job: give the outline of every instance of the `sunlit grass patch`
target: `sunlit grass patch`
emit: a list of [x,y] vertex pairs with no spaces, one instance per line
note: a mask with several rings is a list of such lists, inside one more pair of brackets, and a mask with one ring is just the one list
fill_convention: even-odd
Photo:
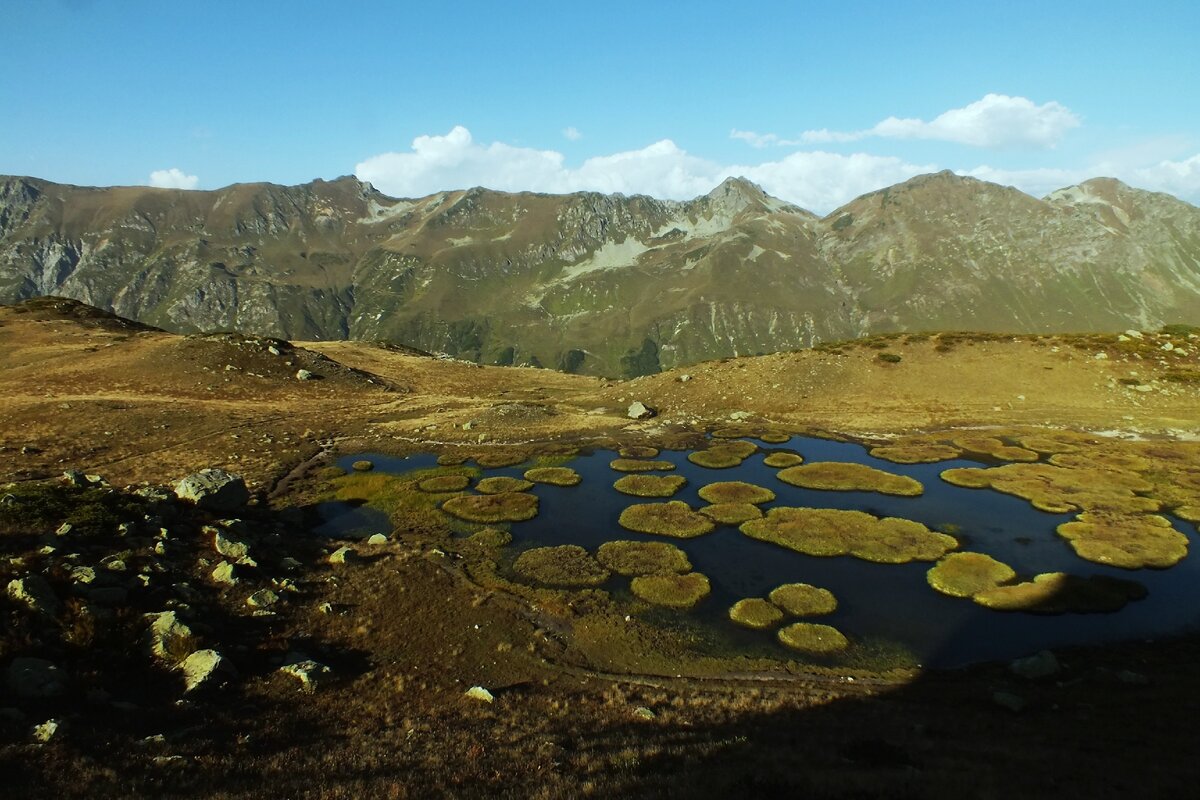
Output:
[[436,467],[413,470],[396,476],[379,471],[349,473],[331,481],[331,494],[328,499],[352,503],[364,503],[385,513],[394,524],[412,528],[421,528],[462,530],[464,526],[448,518],[439,508],[448,495],[455,495],[468,485],[472,477],[479,474],[479,470],[473,467],[458,466],[454,467]]
[[895,517],[879,518],[865,512],[830,509],[779,507],[770,510],[766,518],[747,522],[740,526],[741,532],[748,536],[812,556],[832,556],[849,555],[879,563],[905,563],[911,561],[935,561],[958,544],[953,537],[932,531],[921,523]]
[[923,493],[923,485],[912,478],[883,471],[865,465],[842,462],[818,462],[784,469],[777,473],[778,478],[788,484],[811,489],[843,491],[870,491],[901,496],[917,496]]
[[871,456],[900,464],[909,464],[932,463],[957,458],[962,454],[959,449],[945,444],[929,442],[902,442],[875,447],[869,451]]
[[650,459],[657,457],[659,454],[659,449],[651,446],[635,445],[631,445],[620,448],[618,452],[622,458],[637,459],[641,458]]
[[565,487],[574,486],[582,482],[582,478],[574,469],[559,466],[557,467],[541,467],[528,470],[524,473],[524,477],[527,481]]
[[942,479],[954,485],[969,488],[989,488],[1026,499],[1039,509],[1053,513],[1063,513],[1074,510],[1100,510],[1129,513],[1157,511],[1161,504],[1157,500],[1137,494],[1154,488],[1150,482],[1135,473],[1120,470],[1097,468],[1072,468],[1051,464],[1011,464],[990,468],[963,468],[947,470],[941,473]]
[[507,476],[494,476],[480,479],[475,487],[478,492],[485,494],[497,494],[509,492],[522,492],[535,485],[530,481]]
[[474,533],[467,538],[468,541],[481,546],[489,548],[497,548],[506,546],[512,542],[512,534],[508,531],[499,528],[487,527]]
[[496,449],[473,453],[473,458],[480,467],[489,468],[499,468],[518,465],[530,459],[530,452],[525,450]]
[[663,503],[638,504],[627,507],[619,516],[619,524],[626,529],[642,533],[669,536],[677,538],[691,538],[710,533],[715,527],[713,521],[691,509],[688,504],[680,501],[670,501]]
[[1143,599],[1148,592],[1140,583],[1104,576],[1081,577],[1059,572],[1038,574],[1032,581],[995,587],[975,594],[972,599],[977,604],[996,610],[1050,614],[1069,613],[1109,613],[1121,610],[1128,602]]
[[804,583],[792,583],[779,586],[770,592],[769,598],[772,603],[791,615],[804,617],[826,615],[834,612],[838,604],[835,596],[829,590]]
[[775,452],[767,455],[764,459],[764,464],[769,467],[776,468],[785,468],[795,466],[802,464],[804,460],[802,456],[794,453],[780,452]]
[[631,582],[631,590],[636,597],[652,604],[678,609],[691,609],[710,594],[711,588],[709,579],[701,573],[692,572],[681,575],[655,575],[634,577]]
[[418,481],[416,485],[419,490],[429,493],[439,493],[456,492],[466,489],[471,479],[466,475],[440,475]]
[[728,614],[730,619],[735,623],[751,629],[762,630],[772,627],[782,621],[783,613],[780,609],[770,602],[761,598],[746,598],[738,601],[730,608]]
[[536,516],[538,509],[538,499],[535,495],[515,492],[486,495],[460,495],[447,500],[442,506],[443,511],[463,520],[485,523],[525,521]]
[[692,566],[685,552],[672,544],[661,542],[646,542],[621,540],[603,543],[597,551],[597,559],[601,565],[616,573],[627,576],[643,576],[647,575],[685,573],[691,570]]
[[1188,540],[1185,535],[1175,530],[1167,518],[1157,515],[1084,512],[1073,521],[1057,526],[1057,533],[1068,541],[1078,556],[1091,562],[1128,569],[1170,567],[1182,560],[1188,553]]
[[1005,444],[1001,439],[995,437],[981,436],[964,436],[953,439],[951,443],[965,451],[987,455],[1003,461],[1036,462],[1040,457],[1037,452],[1020,447]]
[[598,586],[608,580],[610,573],[583,548],[576,544],[534,548],[521,553],[515,561],[513,567],[516,572],[525,578],[548,585],[569,587]]
[[673,463],[663,460],[642,460],[619,458],[610,462],[610,468],[616,471],[631,473],[654,471],[670,471],[676,468]]
[[688,460],[702,467],[718,469],[735,467],[740,465],[747,457],[757,451],[757,445],[741,440],[737,440],[714,445],[705,450],[695,451],[688,455]]
[[830,654],[845,650],[849,645],[848,639],[838,630],[831,626],[813,623],[797,622],[778,630],[777,638],[782,644],[796,650],[813,654]]
[[763,514],[762,510],[756,505],[749,503],[720,503],[699,508],[700,513],[720,524],[733,525],[739,525],[747,521],[761,518]]
[[698,493],[701,499],[713,504],[747,503],[752,504],[760,504],[770,502],[776,498],[776,494],[769,489],[741,481],[727,481],[708,484],[700,489]]
[[980,592],[991,589],[1015,579],[1017,574],[1011,567],[985,554],[972,552],[949,553],[927,572],[927,582],[938,592],[954,597],[971,597]]
[[674,475],[663,476],[641,475],[627,475],[614,482],[613,488],[624,494],[640,497],[671,497],[681,489],[687,483],[687,479],[682,476]]

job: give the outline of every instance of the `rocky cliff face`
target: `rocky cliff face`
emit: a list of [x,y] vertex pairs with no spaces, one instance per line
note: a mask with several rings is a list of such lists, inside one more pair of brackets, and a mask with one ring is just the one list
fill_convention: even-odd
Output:
[[295,339],[388,339],[487,363],[540,365],[608,375],[634,374],[715,357],[768,352],[879,331],[963,328],[1002,331],[1110,330],[1200,319],[1200,210],[1168,196],[1134,190],[1110,179],[1098,179],[1036,199],[1011,189],[939,172],[859,198],[822,219],[765,194],[746,180],[730,179],[705,196],[686,202],[586,193],[556,196],[471,189],[406,200],[387,197],[351,177],[291,187],[249,183],[206,192],[124,187],[99,189],[65,186],[28,178],[0,178],[0,302],[46,294],[64,295],[167,329],[185,332],[231,329]]

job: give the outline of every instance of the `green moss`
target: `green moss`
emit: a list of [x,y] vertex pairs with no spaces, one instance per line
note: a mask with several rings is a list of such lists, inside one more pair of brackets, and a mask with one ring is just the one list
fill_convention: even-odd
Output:
[[757,445],[740,440],[715,445],[705,450],[692,452],[688,456],[688,460],[702,467],[718,469],[736,467],[746,458],[757,450]]
[[438,491],[431,491],[420,488],[428,481],[435,479],[450,479],[446,483],[433,485],[464,487],[479,472],[478,468],[460,467],[437,467],[414,470],[398,475],[393,475],[377,471],[351,473],[331,481],[332,492],[326,499],[355,503],[364,503],[385,513],[395,525],[409,529],[449,530],[468,531],[471,527],[457,522],[444,515],[439,507],[446,497],[460,490],[444,488]]
[[764,464],[769,467],[776,468],[785,468],[799,465],[803,463],[803,457],[797,454],[784,452],[775,452],[767,455],[764,459]]
[[0,533],[17,533],[36,534],[50,532],[64,522],[70,524],[82,534],[113,534],[120,523],[133,519],[142,519],[144,503],[138,497],[108,488],[98,487],[75,487],[56,482],[40,482],[14,485],[0,491],[5,500],[0,503]]
[[770,510],[765,519],[746,522],[739,527],[745,535],[813,556],[833,556],[848,555],[878,563],[905,563],[911,561],[935,561],[958,544],[953,537],[932,531],[918,522],[897,518],[879,518],[865,512],[830,509],[778,507]]
[[965,436],[953,439],[954,445],[965,451],[987,455],[1000,460],[1007,461],[1036,462],[1039,457],[1039,453],[1020,447],[1006,445],[1000,438],[983,436]]
[[792,435],[781,432],[764,432],[755,437],[764,442],[772,444],[782,444],[790,441]]
[[774,491],[752,484],[739,481],[729,481],[712,483],[701,488],[698,493],[701,499],[713,504],[747,503],[752,504],[760,504],[774,501],[776,497]]
[[1068,541],[1078,556],[1091,562],[1128,569],[1170,567],[1182,560],[1188,553],[1188,538],[1174,529],[1166,518],[1158,515],[1086,512],[1080,514],[1075,521],[1060,524],[1057,529],[1058,534]]
[[872,456],[895,463],[906,464],[932,463],[956,458],[961,455],[961,451],[956,448],[943,444],[927,442],[918,442],[906,443],[902,442],[890,445],[875,447],[869,451]]
[[622,458],[637,459],[652,459],[659,455],[659,449],[654,447],[648,446],[633,445],[624,447],[619,450],[619,454]]
[[778,640],[787,647],[803,652],[820,655],[836,653],[844,650],[849,646],[849,642],[843,634],[834,627],[820,624],[799,622],[783,627],[777,634]]
[[675,469],[675,465],[667,461],[651,461],[619,458],[610,462],[610,468],[617,471],[630,473],[634,473],[652,471],[670,471]]
[[487,495],[461,495],[446,501],[442,506],[443,511],[460,519],[475,522],[487,523],[524,521],[536,516],[538,509],[538,498],[534,495],[515,492]]
[[763,516],[763,512],[758,506],[748,503],[720,503],[699,508],[698,512],[720,524],[737,525]]
[[670,497],[680,490],[687,482],[686,478],[676,475],[661,476],[641,475],[627,475],[614,482],[613,488],[624,494],[641,497]]
[[793,616],[819,616],[833,613],[838,605],[836,598],[829,590],[804,583],[783,584],[770,592],[769,598],[772,603]]
[[890,473],[860,464],[837,462],[820,462],[788,468],[780,471],[776,476],[781,480],[792,485],[813,489],[841,491],[871,491],[898,496],[917,496],[923,493],[923,486],[915,479]]
[[351,465],[353,470],[362,472],[371,471],[374,467],[374,463],[368,460],[357,460]]
[[530,458],[530,452],[520,450],[507,450],[501,449],[481,452],[474,454],[474,460],[480,467],[489,468],[501,468],[521,464]]
[[655,575],[634,577],[631,582],[631,590],[636,597],[652,604],[678,609],[691,609],[710,594],[711,588],[708,578],[702,574],[693,572],[682,575]]
[[467,540],[478,545],[489,548],[499,548],[510,544],[513,538],[510,532],[497,528],[489,527],[481,530],[469,536]]
[[1050,614],[1071,613],[1110,613],[1122,609],[1128,602],[1144,598],[1148,592],[1140,583],[1103,576],[1093,576],[1085,578],[1058,572],[1039,574],[1031,581],[988,589],[974,595],[972,599],[979,605],[996,610]]
[[689,572],[692,566],[685,552],[672,544],[661,542],[646,542],[622,540],[602,544],[597,553],[597,559],[603,566],[612,571],[625,576],[644,576],[648,575],[684,573]]
[[574,469],[558,466],[560,467],[543,467],[527,470],[524,474],[525,479],[534,483],[541,483],[564,487],[575,486],[582,482],[582,478]]
[[494,476],[480,479],[475,487],[478,492],[485,494],[497,494],[511,492],[522,492],[530,488],[534,485],[531,481],[505,476]]
[[760,598],[748,598],[737,601],[729,610],[729,618],[737,624],[751,629],[762,630],[772,627],[783,619],[783,612],[773,604]]
[[460,453],[454,452],[452,453],[444,453],[438,456],[437,460],[437,464],[444,466],[455,466],[464,464],[469,460],[470,456]]
[[669,536],[677,538],[691,538],[709,533],[715,528],[714,523],[706,517],[692,510],[688,504],[680,501],[669,501],[664,503],[637,504],[627,507],[619,516],[619,524],[626,529],[642,533]]
[[1011,567],[985,554],[970,552],[950,553],[927,572],[927,582],[938,592],[954,597],[971,597],[980,592],[997,587],[1015,579],[1017,574]]
[[533,548],[520,554],[514,563],[513,569],[523,577],[546,585],[572,587],[599,586],[608,580],[610,573],[583,548],[576,545],[557,546]]
[[416,486],[419,490],[429,493],[441,493],[456,492],[466,489],[472,479],[466,475],[441,475],[428,478],[417,482]]
[[970,488],[987,488],[1024,498],[1041,510],[1058,513],[1074,510],[1087,510],[1132,513],[1158,510],[1160,504],[1157,500],[1137,494],[1153,488],[1151,483],[1135,473],[1114,469],[1091,467],[1071,467],[1040,463],[1036,464],[1011,464],[987,469],[973,468],[947,470],[941,473],[942,479],[954,485]]

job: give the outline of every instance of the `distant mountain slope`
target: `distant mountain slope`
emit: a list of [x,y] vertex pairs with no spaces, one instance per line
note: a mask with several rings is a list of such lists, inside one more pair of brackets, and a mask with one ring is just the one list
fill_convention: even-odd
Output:
[[774,198],[743,179],[729,179],[708,195],[684,202],[591,193],[548,195],[470,189],[408,200],[389,198],[351,177],[300,185],[241,184],[214,191],[72,187],[29,178],[0,178],[0,302],[47,294],[72,297],[143,322],[182,332],[231,329],[287,338],[392,340],[485,363],[539,365],[604,375],[638,374],[715,357],[771,352],[882,331],[964,328],[1014,332],[1121,329],[1200,319],[1200,210],[1168,196],[1131,189],[1111,179],[1096,179],[1037,200],[1017,190],[939,172],[861,197],[822,219]]

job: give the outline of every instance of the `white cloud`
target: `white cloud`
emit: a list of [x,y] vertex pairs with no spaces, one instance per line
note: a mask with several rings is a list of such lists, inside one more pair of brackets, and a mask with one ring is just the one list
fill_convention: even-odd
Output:
[[1154,165],[1133,170],[1129,177],[1129,182],[1150,189],[1167,192],[1192,202],[1200,201],[1200,153],[1181,161],[1164,160]]
[[988,93],[981,99],[961,108],[948,110],[928,122],[920,119],[888,117],[865,131],[841,132],[824,129],[805,131],[800,138],[807,143],[823,143],[856,141],[871,137],[935,140],[988,148],[1026,147],[1043,149],[1052,148],[1072,129],[1080,125],[1079,117],[1058,102],[1052,101],[1039,105],[1026,98]]
[[770,146],[791,146],[802,144],[802,141],[784,139],[773,133],[759,134],[753,131],[745,131],[734,128],[730,133],[730,138],[745,141],[753,147],[761,149]]
[[176,167],[164,170],[156,170],[151,172],[149,178],[149,185],[158,188],[168,188],[192,190],[198,188],[199,178],[195,175],[188,175]]
[[562,131],[563,136],[570,141],[577,141],[583,138],[583,133],[573,126],[569,126]]
[[1154,191],[1165,192],[1192,203],[1200,202],[1200,153],[1184,160],[1163,160],[1151,165],[1141,165],[1108,161],[1094,163],[1087,167],[1076,169],[1046,168],[1019,170],[999,169],[984,165],[960,173],[999,184],[1014,186],[1036,197],[1041,197],[1055,190],[1080,183],[1094,177],[1114,177],[1134,187]]
[[369,158],[355,166],[355,175],[393,196],[414,197],[449,189],[479,185],[502,191],[535,191],[559,193],[587,190],[609,193],[642,194],[671,199],[689,199],[708,192],[727,177],[742,175],[758,183],[772,195],[822,214],[859,195],[935,169],[937,165],[915,165],[896,158],[861,154],[844,155],[824,152],[797,152],[775,161],[745,165],[725,165],[692,155],[667,138],[640,149],[590,158],[576,168],[566,167],[564,156],[556,151],[514,147],[500,143],[477,144],[467,129],[459,125],[444,136],[417,136],[408,152],[390,152]]

